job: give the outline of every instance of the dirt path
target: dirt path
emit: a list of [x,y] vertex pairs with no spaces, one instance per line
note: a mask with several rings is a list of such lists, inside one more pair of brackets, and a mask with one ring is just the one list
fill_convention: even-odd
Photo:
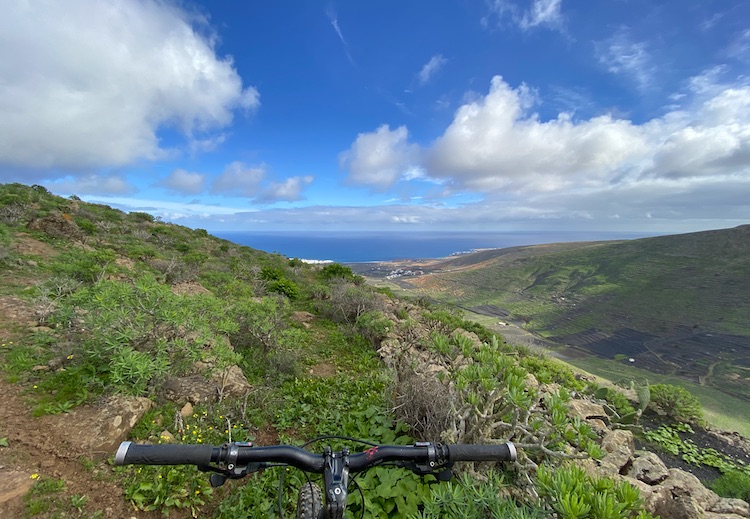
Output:
[[[90,518],[98,512],[100,518],[151,518],[164,517],[155,512],[147,513],[135,511],[125,499],[111,467],[105,462],[96,462],[66,453],[58,437],[61,426],[62,415],[35,417],[31,414],[30,399],[25,392],[31,389],[7,381],[7,374],[0,369],[0,438],[7,438],[7,446],[0,447],[0,519],[14,519],[28,517],[28,505],[23,499],[35,482],[47,480],[60,480],[64,482],[64,489],[36,499],[49,502],[49,509],[33,516],[43,519],[49,517],[72,518]],[[0,336],[7,352],[12,344],[21,344],[36,321],[35,311],[25,300],[3,294],[0,298]],[[78,508],[72,501],[78,497]],[[86,504],[81,503],[84,495]]]

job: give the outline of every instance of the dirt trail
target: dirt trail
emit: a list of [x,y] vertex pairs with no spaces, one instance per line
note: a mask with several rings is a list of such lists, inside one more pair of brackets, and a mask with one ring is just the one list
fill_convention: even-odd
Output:
[[[24,393],[30,389],[6,381],[7,374],[0,370],[0,438],[7,438],[8,447],[0,447],[0,519],[14,519],[26,516],[23,496],[35,480],[31,477],[60,479],[65,482],[65,489],[54,496],[59,505],[53,505],[49,511],[35,516],[42,519],[63,511],[54,517],[90,517],[100,510],[103,518],[151,518],[164,517],[156,512],[148,513],[135,511],[125,499],[111,467],[105,462],[95,462],[66,453],[57,436],[61,428],[61,416],[32,417],[29,403],[31,398]],[[29,333],[28,328],[36,324],[35,312],[25,300],[11,296],[0,296],[0,337],[7,348],[11,343],[20,344]],[[80,512],[70,504],[73,495],[86,496],[87,502]]]

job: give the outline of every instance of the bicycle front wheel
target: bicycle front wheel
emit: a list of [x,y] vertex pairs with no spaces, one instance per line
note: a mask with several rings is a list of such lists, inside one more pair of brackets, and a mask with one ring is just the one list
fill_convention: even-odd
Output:
[[300,489],[297,504],[297,508],[296,519],[324,519],[324,513],[322,499],[322,492],[319,486],[311,481],[303,485]]

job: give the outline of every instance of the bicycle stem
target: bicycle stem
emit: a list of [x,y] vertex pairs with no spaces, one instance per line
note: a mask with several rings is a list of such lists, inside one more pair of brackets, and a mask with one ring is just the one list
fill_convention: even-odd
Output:
[[346,506],[347,496],[347,490],[349,479],[349,449],[344,447],[340,453],[333,452],[330,447],[326,447],[324,451],[324,472],[325,498],[327,513],[327,517],[342,517]]

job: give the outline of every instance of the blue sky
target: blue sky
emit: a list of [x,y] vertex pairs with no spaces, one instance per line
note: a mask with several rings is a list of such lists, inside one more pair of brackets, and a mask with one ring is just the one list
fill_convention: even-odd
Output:
[[212,230],[394,230],[580,230],[646,232],[682,232],[750,223],[750,3],[745,1],[545,0],[473,0],[346,2],[272,2],[105,0],[11,0],[3,5],[0,27],[0,182],[40,183],[61,196],[74,195],[127,210],[143,210],[184,225]]

